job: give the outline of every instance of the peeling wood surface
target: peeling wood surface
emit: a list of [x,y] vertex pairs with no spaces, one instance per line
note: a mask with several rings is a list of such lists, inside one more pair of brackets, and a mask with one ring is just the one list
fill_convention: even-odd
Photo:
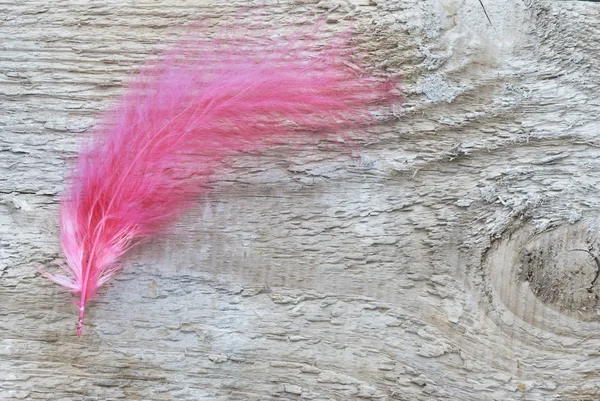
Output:
[[492,27],[477,0],[405,1],[307,1],[267,3],[260,14],[270,25],[299,25],[325,15],[328,29],[339,32],[354,23],[359,48],[372,66],[403,73],[406,101],[398,111],[400,119],[377,127],[373,142],[362,146],[360,161],[321,147],[292,152],[284,147],[229,160],[227,174],[167,238],[138,247],[125,261],[123,271],[90,307],[84,337],[75,337],[75,308],[66,294],[35,271],[36,266],[54,270],[62,260],[58,244],[57,197],[64,185],[67,159],[74,156],[79,141],[147,57],[182,34],[181,26],[203,19],[210,26],[232,20],[243,3],[195,1],[83,1],[1,1],[0,13],[0,399],[7,400],[596,400],[600,399],[600,350],[598,217],[600,173],[599,107],[600,5],[588,2],[499,0],[484,2]]

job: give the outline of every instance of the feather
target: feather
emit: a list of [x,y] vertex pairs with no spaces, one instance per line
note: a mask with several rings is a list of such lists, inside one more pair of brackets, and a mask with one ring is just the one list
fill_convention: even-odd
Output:
[[119,271],[119,258],[133,246],[147,239],[159,236],[182,212],[191,207],[222,159],[237,152],[260,149],[300,133],[324,137],[372,122],[371,106],[377,102],[396,100],[393,82],[367,74],[363,68],[350,63],[351,47],[347,46],[348,35],[334,37],[327,45],[319,46],[324,37],[317,27],[307,35],[297,35],[287,40],[278,39],[277,44],[265,44],[265,31],[248,29],[238,38],[226,37],[205,41],[190,37],[142,68],[114,109],[109,110],[83,146],[68,178],[68,184],[60,203],[60,242],[66,261],[65,274],[42,274],[74,293],[79,310],[77,335],[81,335],[86,304],[96,295],[98,289]]

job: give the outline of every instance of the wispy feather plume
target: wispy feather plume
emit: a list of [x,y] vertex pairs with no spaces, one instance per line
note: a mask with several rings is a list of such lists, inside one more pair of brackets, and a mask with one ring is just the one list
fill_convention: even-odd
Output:
[[318,29],[274,44],[265,44],[265,30],[246,29],[240,37],[227,39],[225,34],[211,42],[188,38],[153,62],[143,67],[115,108],[107,112],[82,148],[68,179],[68,185],[60,204],[60,242],[67,262],[65,275],[43,274],[78,295],[79,316],[77,334],[81,335],[86,304],[119,269],[118,260],[128,249],[146,239],[158,236],[185,210],[191,206],[222,158],[243,151],[260,149],[299,132],[323,137],[372,122],[371,108],[376,102],[397,100],[393,84],[388,80],[374,77],[349,60],[352,49],[348,44],[347,35],[335,37],[326,46]]

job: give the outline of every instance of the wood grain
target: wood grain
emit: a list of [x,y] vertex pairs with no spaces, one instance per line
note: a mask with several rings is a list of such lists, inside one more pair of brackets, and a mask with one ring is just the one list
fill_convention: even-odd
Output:
[[25,1],[0,1],[0,400],[596,400],[600,398],[598,244],[600,162],[598,108],[600,49],[600,5],[588,2],[528,0],[484,1],[491,25],[477,0],[301,1],[266,2],[253,16],[271,26],[302,26],[324,16],[328,31],[341,32],[353,25],[359,51],[371,66],[402,75],[406,101],[394,111],[398,119],[382,119],[356,160],[326,146],[308,146],[295,153],[285,146],[229,159],[223,176],[168,237],[136,248],[125,261],[123,271],[90,307],[85,335],[77,339],[75,308],[68,295],[37,273],[35,268],[55,269],[62,260],[58,243],[58,195],[63,187],[67,161],[76,155],[77,144],[145,60],[178,38],[199,19],[209,31],[233,20],[246,3],[215,1]]

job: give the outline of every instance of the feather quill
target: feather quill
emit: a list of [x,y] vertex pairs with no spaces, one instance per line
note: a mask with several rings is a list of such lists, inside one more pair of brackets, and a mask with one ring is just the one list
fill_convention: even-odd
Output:
[[352,48],[348,46],[347,35],[336,37],[324,46],[318,29],[276,44],[264,45],[265,31],[247,29],[242,36],[204,41],[190,37],[142,68],[114,109],[108,111],[82,148],[68,178],[68,186],[60,201],[60,242],[66,261],[65,274],[42,274],[74,293],[79,310],[77,334],[81,335],[86,304],[119,269],[119,258],[133,246],[149,238],[158,236],[184,211],[189,208],[223,158],[237,152],[260,149],[291,136],[300,131],[323,137],[372,122],[371,106],[380,101],[397,100],[393,82],[370,75],[363,68],[349,62]]

